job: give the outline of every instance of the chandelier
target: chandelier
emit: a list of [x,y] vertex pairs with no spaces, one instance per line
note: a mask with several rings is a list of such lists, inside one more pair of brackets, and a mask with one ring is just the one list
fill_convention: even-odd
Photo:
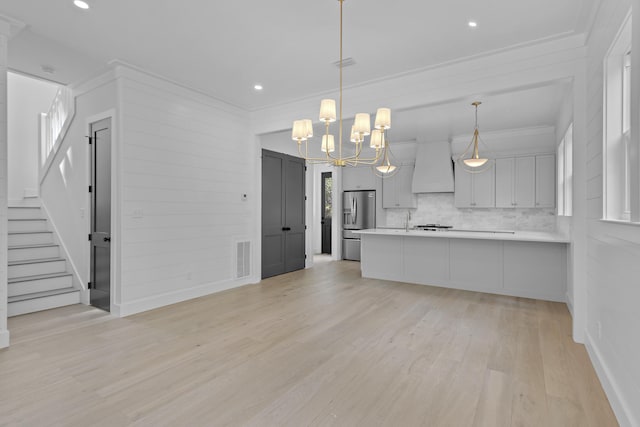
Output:
[[[351,129],[350,140],[354,145],[353,149],[347,150],[343,145],[343,6],[344,0],[338,0],[340,4],[339,96],[338,115],[336,117],[336,103],[334,99],[321,99],[319,118],[325,125],[325,132],[321,140],[320,148],[324,155],[320,157],[313,157],[309,155],[309,139],[313,137],[313,125],[310,119],[297,120],[293,122],[292,139],[297,142],[299,155],[310,163],[322,163],[342,167],[346,166],[371,165],[375,173],[379,176],[390,176],[398,170],[391,160],[393,158],[386,135],[391,125],[391,110],[387,108],[378,108],[372,131],[370,113],[359,113],[355,115],[354,123]],[[369,136],[369,146],[375,150],[375,156],[365,158],[362,154],[366,136]],[[338,132],[337,145],[334,137],[329,131],[330,123],[334,122],[338,119]]]
[[491,164],[488,157],[479,155],[479,141],[484,145],[484,144],[479,136],[478,121],[478,106],[483,103],[476,101],[470,104],[475,107],[475,123],[473,136],[468,146],[460,155],[457,159],[457,164],[462,160],[462,166],[465,171],[472,173],[481,172],[489,168]]

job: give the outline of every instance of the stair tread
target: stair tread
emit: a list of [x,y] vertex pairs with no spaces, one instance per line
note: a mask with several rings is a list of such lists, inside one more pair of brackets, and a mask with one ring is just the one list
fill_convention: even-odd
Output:
[[38,206],[8,206],[8,209],[39,209],[42,207]]
[[72,287],[67,288],[63,288],[49,291],[45,291],[36,293],[21,295],[10,297],[8,297],[8,303],[23,301],[45,297],[66,294],[75,292],[79,292],[79,290]]
[[44,218],[8,218],[8,221],[46,221],[46,219]]
[[8,246],[9,251],[10,250],[15,249],[22,249],[41,248],[52,247],[56,247],[60,246],[52,243],[46,243],[44,244],[38,244],[22,245],[18,245]]
[[53,273],[36,275],[28,276],[24,276],[12,278],[9,278],[8,281],[9,284],[14,283],[19,283],[27,281],[31,281],[52,278],[56,278],[60,277],[71,276],[72,274],[68,272],[62,272],[60,273]]
[[7,262],[9,266],[19,265],[34,264],[40,263],[51,262],[65,261],[65,258],[56,257],[54,258],[44,258],[28,260],[14,261]]

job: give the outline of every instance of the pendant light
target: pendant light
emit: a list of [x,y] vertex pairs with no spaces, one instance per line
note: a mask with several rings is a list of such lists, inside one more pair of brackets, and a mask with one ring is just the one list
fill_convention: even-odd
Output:
[[457,163],[461,165],[465,171],[472,173],[481,172],[487,169],[491,166],[491,164],[485,150],[485,156],[481,156],[479,148],[479,143],[482,141],[479,135],[478,122],[478,106],[483,103],[476,101],[470,104],[475,107],[475,124],[472,138],[469,144],[462,154],[457,158]]

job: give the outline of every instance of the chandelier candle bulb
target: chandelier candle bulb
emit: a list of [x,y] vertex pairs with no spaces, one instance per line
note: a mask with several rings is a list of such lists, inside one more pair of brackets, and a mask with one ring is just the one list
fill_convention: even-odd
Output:
[[376,115],[375,122],[375,126],[374,124],[375,129],[381,129],[383,130],[390,129],[391,125],[391,110],[388,108],[378,108]]

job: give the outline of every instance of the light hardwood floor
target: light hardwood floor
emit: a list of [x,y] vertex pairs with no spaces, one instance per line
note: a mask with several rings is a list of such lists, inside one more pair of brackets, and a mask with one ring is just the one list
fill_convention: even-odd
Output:
[[0,425],[41,426],[66,425],[222,426],[227,425],[274,426],[338,425],[343,426],[613,426],[618,425],[583,347],[570,340],[570,315],[563,304],[375,280],[361,279],[358,262],[321,262],[311,269],[273,278],[252,285],[122,319],[85,306],[73,306],[9,319],[12,348],[0,351]]

